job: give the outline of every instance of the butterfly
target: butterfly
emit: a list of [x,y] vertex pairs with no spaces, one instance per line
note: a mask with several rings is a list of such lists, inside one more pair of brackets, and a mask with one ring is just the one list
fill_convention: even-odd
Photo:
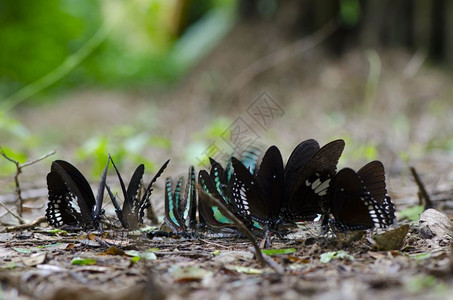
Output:
[[[210,157],[211,168],[210,173],[204,170],[199,171],[199,185],[209,195],[218,199],[223,204],[241,220],[246,224],[253,226],[253,221],[244,214],[239,208],[233,200],[232,187],[232,179],[233,171],[230,159],[228,162],[225,169],[217,162]],[[203,201],[204,194],[200,193],[199,196],[200,197],[198,207],[199,213],[200,225],[209,227],[212,229],[221,229],[234,227],[233,222],[223,215],[217,207],[208,205],[207,202]],[[258,147],[251,145],[239,153],[238,157],[243,165],[253,174],[262,151]]]
[[107,172],[110,159],[108,159],[107,164],[102,174],[96,199],[88,182],[78,169],[68,162],[61,160],[57,160],[52,163],[50,172],[47,176],[48,198],[49,199],[46,211],[46,218],[49,224],[54,227],[72,226],[80,227],[87,229],[97,229],[101,230],[101,219],[104,212],[102,205]]
[[344,147],[344,140],[336,140],[320,148],[317,141],[311,139],[302,142],[294,149],[285,167],[279,150],[276,146],[272,146],[267,150],[254,176],[238,160],[232,159],[235,174],[233,191],[234,199],[239,207],[254,220],[269,229],[276,230],[284,224],[291,225],[294,221],[311,220],[316,218],[318,214],[323,213],[330,180],[335,173],[337,163]]
[[145,168],[143,164],[141,164],[137,167],[132,176],[127,189],[122,178],[122,177],[113,160],[110,158],[113,166],[117,174],[120,184],[124,199],[122,209],[108,185],[106,187],[116,212],[118,218],[123,228],[133,230],[138,228],[143,222],[144,212],[150,205],[150,200],[149,200],[153,190],[153,185],[163,172],[167,166],[170,160],[167,160],[162,166],[153,178],[147,187],[144,194],[140,199],[138,194],[141,187]]
[[[207,202],[202,199],[206,195],[200,192],[199,195],[198,207],[199,221],[200,226],[204,227],[208,227],[212,229],[216,229],[231,228],[234,226],[232,221],[225,217],[216,206],[210,206]],[[198,177],[198,182],[201,188],[209,195],[219,200],[223,204],[228,207],[228,206],[223,195],[220,191],[225,190],[222,188],[217,188],[213,179],[210,175],[206,170],[200,170]]]
[[357,172],[349,168],[342,169],[335,175],[330,186],[330,211],[334,218],[331,222],[334,229],[339,231],[360,230],[374,228],[385,228],[395,223],[395,207],[387,193],[385,181],[385,173],[383,165],[380,161],[373,161],[364,166]]
[[192,165],[189,170],[188,178],[184,187],[184,177],[180,177],[175,185],[170,177],[167,177],[165,183],[165,215],[164,222],[176,233],[187,233],[189,229],[195,229],[196,225],[196,180],[194,167]]
[[290,156],[285,167],[284,176],[285,193],[282,214],[286,219],[294,221],[311,221],[316,218],[319,214],[325,214],[328,210],[327,206],[328,198],[327,192],[332,178],[336,172],[338,162],[344,148],[345,144],[343,140],[335,140],[325,145],[321,148],[316,140],[310,139],[300,143],[293,151]]
[[231,159],[234,170],[232,191],[234,200],[238,208],[239,214],[244,215],[267,228],[274,228],[280,220],[280,211],[283,200],[283,186],[284,172],[282,156],[279,150],[276,146],[271,146],[265,153],[255,176],[239,160],[234,157]]

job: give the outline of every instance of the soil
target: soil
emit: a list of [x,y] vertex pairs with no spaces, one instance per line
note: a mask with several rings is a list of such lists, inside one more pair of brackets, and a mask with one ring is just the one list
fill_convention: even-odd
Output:
[[[63,96],[60,101],[44,107],[20,107],[15,115],[34,135],[52,137],[54,142],[40,146],[39,150],[57,148],[57,157],[72,161],[76,148],[92,136],[110,133],[115,126],[130,125],[153,134],[163,135],[173,142],[170,149],[150,148],[146,154],[157,162],[172,157],[172,162],[163,177],[185,173],[188,165],[187,148],[207,136],[206,129],[216,118],[223,117],[233,123],[239,117],[256,132],[259,144],[279,146],[285,158],[301,140],[315,137],[322,145],[335,138],[345,138],[346,148],[339,166],[358,169],[368,160],[379,159],[385,164],[389,193],[399,213],[419,204],[419,187],[413,180],[408,166],[415,167],[429,194],[434,210],[427,210],[421,221],[410,221],[398,213],[398,223],[411,226],[402,246],[395,250],[377,250],[373,236],[377,232],[365,232],[361,237],[352,233],[338,236],[322,236],[317,224],[302,224],[298,231],[285,238],[274,237],[271,249],[295,249],[285,254],[269,255],[275,265],[262,267],[255,258],[248,239],[207,236],[193,238],[159,237],[152,238],[108,229],[104,235],[52,232],[45,221],[29,229],[6,231],[18,221],[2,209],[3,232],[0,236],[0,266],[1,294],[4,299],[161,299],[301,299],[359,299],[370,298],[393,299],[447,299],[453,295],[453,278],[451,250],[451,220],[453,216],[452,153],[448,151],[452,144],[453,101],[450,74],[416,55],[399,49],[351,50],[341,56],[335,56],[323,50],[322,44],[296,54],[289,54],[276,65],[248,75],[253,64],[268,64],[267,55],[295,44],[294,39],[278,32],[267,24],[239,24],[183,81],[168,91],[151,91],[79,90]],[[29,221],[43,216],[47,201],[45,177],[53,157],[25,169],[21,178],[24,193],[31,192],[25,202],[24,218]],[[263,128],[247,111],[261,98],[264,92],[284,111]],[[162,177],[152,197],[152,205],[161,219],[163,212]],[[13,178],[3,178],[9,187],[1,196],[2,203],[13,210],[14,200],[11,189]],[[345,251],[349,256],[322,262],[321,255],[331,251]],[[130,250],[156,254],[135,262]],[[93,258],[92,264],[74,265],[74,258]],[[112,205],[106,199],[107,216],[114,217]],[[446,225],[439,222],[446,215]],[[89,168],[82,166],[84,175]]]

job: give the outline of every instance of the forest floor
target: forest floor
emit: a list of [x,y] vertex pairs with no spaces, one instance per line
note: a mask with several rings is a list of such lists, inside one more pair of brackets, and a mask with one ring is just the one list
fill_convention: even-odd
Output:
[[[236,27],[216,49],[198,65],[186,80],[169,91],[78,91],[62,96],[62,100],[47,106],[17,109],[17,117],[34,135],[52,137],[48,150],[57,148],[59,158],[71,161],[78,146],[94,135],[109,134],[111,129],[125,124],[167,137],[172,142],[171,149],[150,149],[148,154],[157,162],[172,157],[172,162],[163,177],[185,173],[187,169],[186,149],[207,135],[206,127],[221,116],[235,125],[238,119],[249,125],[262,145],[278,144],[285,158],[302,139],[315,138],[322,145],[336,138],[345,138],[346,146],[339,168],[347,166],[358,169],[368,160],[379,159],[385,164],[389,193],[397,209],[399,223],[411,225],[401,250],[377,251],[371,231],[362,235],[322,236],[316,224],[302,224],[298,231],[285,238],[274,237],[272,249],[290,249],[287,253],[270,255],[274,267],[261,267],[250,249],[251,245],[247,239],[204,236],[193,238],[147,238],[141,235],[107,230],[105,236],[52,232],[45,221],[30,229],[6,231],[16,220],[2,209],[2,232],[0,236],[0,298],[5,299],[232,299],[362,299],[369,298],[392,299],[449,299],[453,294],[453,259],[451,255],[451,220],[453,216],[453,118],[452,75],[430,64],[422,56],[400,50],[351,50],[341,56],[333,56],[318,46],[295,53],[284,50],[294,45],[294,39],[263,25],[258,26],[241,24]],[[47,201],[45,176],[49,169],[51,157],[24,170],[20,178],[26,199],[24,218],[30,221],[43,216]],[[434,211],[427,211],[422,222],[409,220],[401,213],[419,204],[419,187],[410,175],[410,165],[417,170],[432,200]],[[281,110],[280,114],[269,119],[265,126],[247,112],[263,98],[263,91]],[[1,193],[2,204],[14,209],[13,177],[0,179],[8,191]],[[152,198],[152,204],[159,217],[163,215],[163,181],[161,177]],[[324,262],[325,253],[344,251],[349,255]],[[274,64],[262,58],[271,53],[285,58]],[[112,205],[106,200],[107,216],[113,216]],[[133,257],[139,254],[143,257],[138,262]]]

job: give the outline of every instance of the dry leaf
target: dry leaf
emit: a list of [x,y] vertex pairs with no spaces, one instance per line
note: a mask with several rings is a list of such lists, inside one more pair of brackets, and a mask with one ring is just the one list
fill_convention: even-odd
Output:
[[395,229],[379,234],[375,235],[372,237],[376,244],[377,249],[383,251],[395,250],[399,250],[403,247],[405,239],[409,229],[409,225],[405,224]]

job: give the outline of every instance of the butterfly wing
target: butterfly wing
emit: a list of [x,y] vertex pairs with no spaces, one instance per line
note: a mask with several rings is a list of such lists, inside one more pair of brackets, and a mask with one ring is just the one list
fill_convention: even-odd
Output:
[[386,217],[382,220],[390,225],[394,223],[395,217],[395,208],[387,191],[385,179],[385,172],[383,164],[379,161],[372,161],[360,169],[357,173],[364,183],[365,189],[369,192],[371,196],[379,205],[384,208]]
[[181,218],[179,210],[179,206],[181,195],[181,188],[183,183],[184,177],[179,178],[178,182],[177,182],[175,187],[173,189],[173,183],[170,177],[167,177],[165,183],[166,188],[165,193],[165,221],[174,232],[180,232],[185,231],[185,225]]
[[122,210],[123,218],[125,218],[129,229],[137,229],[140,223],[139,219],[140,205],[140,201],[137,196],[139,191],[144,173],[144,165],[140,164],[134,172],[127,188]]
[[68,199],[67,211],[76,218],[78,223],[84,228],[93,227],[93,222],[94,220],[93,215],[96,202],[93,193],[89,184],[85,178],[74,166],[67,162],[62,160],[52,162],[51,171],[58,174],[71,195]]
[[379,161],[372,161],[364,166],[357,172],[359,176],[362,180],[367,190],[371,195],[379,204],[383,204],[383,203],[387,196],[387,192],[385,180],[385,173],[383,164]]
[[[199,217],[199,221],[202,226],[208,226],[212,228],[220,228],[231,227],[233,226],[233,222],[224,216],[217,207],[209,206],[208,202],[204,200],[205,194],[200,192],[199,195],[198,207]],[[219,194],[219,193],[211,176],[204,170],[199,170],[198,181],[201,188],[209,195],[217,199],[225,204],[223,196]]]
[[213,180],[218,194],[222,197],[224,201],[229,207],[233,205],[233,199],[232,201],[233,196],[230,188],[230,184],[231,180],[229,174],[231,167],[227,165],[227,169],[223,169],[223,167],[217,162],[214,159],[210,158],[211,166],[210,175]]
[[348,168],[346,168],[339,171],[335,176],[330,189],[330,193],[331,201],[330,205],[331,213],[333,214],[335,227],[341,231],[352,230],[366,229],[374,227],[374,222],[369,212],[368,203],[370,197],[366,196],[362,181],[356,172]]
[[345,168],[338,172],[333,179],[330,189],[330,208],[334,219],[333,223],[335,228],[341,231],[367,229],[375,227],[385,228],[391,224],[390,220],[394,217],[389,215],[384,206],[379,204],[373,197],[371,193],[366,190],[364,181],[360,178],[359,174],[349,168]]
[[[282,156],[279,150],[276,146],[271,146],[266,152],[256,173],[256,180],[258,187],[262,194],[263,205],[269,220],[274,220],[278,218],[280,214],[280,210],[282,206],[283,196],[284,169]],[[252,204],[249,203],[252,211],[257,209],[252,208]]]
[[139,223],[143,225],[144,210],[150,206],[151,205],[150,201],[150,197],[152,193],[153,189],[152,186],[161,175],[167,166],[170,161],[170,159],[169,158],[162,166],[153,178],[146,189],[144,194],[140,202],[139,209]]
[[98,192],[96,197],[94,210],[93,213],[93,217],[94,227],[99,229],[100,231],[101,229],[101,219],[104,212],[103,208],[102,210],[102,205],[106,183],[106,179],[108,170],[108,167],[110,162],[110,158],[109,158],[103,172],[101,176],[101,179],[99,185]]
[[184,195],[181,199],[180,206],[179,208],[181,217],[185,224],[187,228],[195,228],[196,224],[196,180],[194,167],[190,166]]
[[70,209],[68,207],[70,199],[73,196],[68,189],[61,178],[58,173],[54,172],[50,172],[47,176],[48,197],[49,201],[47,205],[46,213],[46,217],[48,224],[54,227],[61,227],[65,225],[74,226],[78,224],[77,220],[74,215],[69,213]]
[[338,161],[342,153],[345,144],[343,140],[336,140],[327,144],[318,150],[306,163],[300,172],[296,177],[292,186],[286,188],[291,191],[286,197],[284,211],[288,218],[296,221],[313,220],[319,214],[327,213],[328,207],[328,200],[327,195],[330,182],[336,171]]
[[284,172],[285,188],[285,194],[288,195],[291,191],[291,187],[293,187],[294,182],[297,178],[297,176],[314,155],[319,151],[320,147],[317,141],[313,139],[309,139],[302,142],[294,149],[289,158],[286,164]]
[[255,174],[256,168],[261,157],[262,152],[261,148],[258,147],[253,145],[249,145],[245,150],[240,153],[240,160],[243,164],[249,171],[251,174]]
[[249,171],[240,161],[233,157],[231,160],[234,171],[232,179],[232,189],[233,199],[237,208],[237,214],[244,218],[251,218],[261,223],[268,223],[270,214],[270,208],[263,199],[262,191],[261,191],[255,178]]

